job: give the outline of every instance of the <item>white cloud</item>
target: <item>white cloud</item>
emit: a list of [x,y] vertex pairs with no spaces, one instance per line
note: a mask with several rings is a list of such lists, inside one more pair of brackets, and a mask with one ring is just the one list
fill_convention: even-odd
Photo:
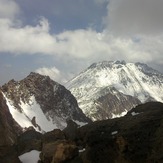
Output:
[[[0,7],[0,28],[0,52],[8,52],[12,54],[23,55],[33,55],[37,54],[50,55],[55,57],[58,56],[62,57],[61,63],[62,61],[71,58],[77,62],[76,66],[82,65],[81,62],[87,63],[102,60],[115,60],[138,61],[147,62],[162,63],[163,59],[163,35],[154,35],[155,33],[159,32],[161,33],[163,22],[163,10],[159,10],[162,5],[163,0],[155,0],[155,3],[151,0],[111,0],[108,4],[108,15],[105,20],[108,26],[105,30],[100,33],[92,29],[82,29],[70,31],[65,31],[58,34],[50,34],[50,26],[48,20],[44,18],[41,18],[37,25],[33,26],[29,25],[21,26],[14,23],[18,19],[13,19],[12,15],[16,15],[19,11],[19,7],[14,1],[8,0],[0,0],[0,4],[10,4],[3,7],[6,8],[11,6],[11,10],[5,13]],[[59,82],[63,82],[67,78],[62,78],[65,74],[62,73],[54,67],[50,68],[43,67],[45,68],[38,69],[37,72],[47,75]],[[95,0],[99,3],[103,3],[109,0]],[[153,35],[145,35],[149,32]],[[124,35],[129,37],[121,37]],[[151,27],[149,24],[151,21]]]
[[102,36],[101,33],[97,33],[97,32],[90,29],[87,30],[83,30],[67,31],[60,34],[56,36],[57,40],[59,40],[57,43],[58,49],[58,53],[63,54],[68,54],[77,58],[88,58],[96,55],[97,54],[102,54],[106,52],[106,46],[108,50],[109,49],[108,44],[109,43],[101,41]]
[[124,59],[127,61],[135,61],[152,62],[150,61],[158,62],[163,59],[162,54],[163,48],[163,35],[152,37],[141,36],[134,38],[136,39],[128,38],[116,37],[109,32],[105,31],[99,33],[91,29],[82,30],[66,31],[56,35],[52,35],[49,31],[50,31],[50,27],[47,19],[42,18],[36,26],[29,26],[19,27],[15,26],[13,22],[8,19],[0,19],[0,52],[9,52],[12,54],[32,54],[30,55],[38,54],[51,55],[55,56],[57,55],[61,56],[66,59],[67,57],[79,59],[90,60],[94,61],[103,60],[111,60]]
[[49,26],[48,21],[44,18],[42,18],[36,26],[31,26],[17,27],[11,20],[7,19],[0,19],[0,51],[3,52],[8,52],[16,54],[21,54],[25,53],[29,54],[42,53],[47,53],[47,54],[51,53],[51,49],[53,50],[52,46],[53,48],[55,41],[55,39],[49,33]]
[[62,84],[66,82],[67,81],[64,75],[65,74],[61,72],[55,67],[49,67],[51,68],[45,67],[41,67],[43,68],[39,68],[36,70],[34,71],[42,75],[48,76],[53,80],[59,82],[57,83],[62,83]]
[[8,18],[12,19],[20,13],[20,9],[16,2],[13,0],[0,0],[0,18]]

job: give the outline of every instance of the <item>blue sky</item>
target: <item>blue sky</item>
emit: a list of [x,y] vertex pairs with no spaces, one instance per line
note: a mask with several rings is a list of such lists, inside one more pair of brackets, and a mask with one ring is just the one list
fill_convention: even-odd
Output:
[[61,83],[63,83],[67,81],[94,62],[98,62],[104,60],[126,60],[126,62],[144,62],[158,70],[163,72],[163,1],[161,0],[104,0],[33,0],[0,0],[0,86],[11,79],[19,80],[27,76],[32,71],[38,72],[42,74],[51,76],[51,78]]

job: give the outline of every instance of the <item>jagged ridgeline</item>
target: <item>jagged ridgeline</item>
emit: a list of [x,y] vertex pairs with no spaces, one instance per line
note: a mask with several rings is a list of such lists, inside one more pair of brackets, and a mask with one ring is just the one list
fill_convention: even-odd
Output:
[[32,126],[38,131],[43,131],[41,132],[53,130],[54,128],[58,128],[63,129],[66,125],[66,120],[71,119],[78,123],[78,124],[82,125],[90,121],[83,113],[79,107],[76,100],[72,94],[63,86],[52,80],[47,76],[43,76],[39,74],[33,72],[24,79],[20,81],[16,81],[12,80],[6,84],[2,86],[2,89],[11,113],[16,122],[22,127],[25,128]]
[[139,104],[144,103],[150,101],[158,101],[163,102],[163,74],[162,74],[155,70],[145,64],[139,63],[127,63],[123,61],[102,61],[104,62],[94,63],[89,67],[67,83],[66,86],[76,98],[78,102],[79,106],[87,116],[93,120],[99,120],[118,117],[123,115],[127,113],[127,111]]

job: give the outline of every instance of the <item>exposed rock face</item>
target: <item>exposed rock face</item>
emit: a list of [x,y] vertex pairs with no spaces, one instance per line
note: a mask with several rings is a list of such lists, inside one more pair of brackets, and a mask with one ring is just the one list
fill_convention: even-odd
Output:
[[141,103],[138,99],[134,97],[129,95],[125,95],[113,87],[111,88],[109,88],[109,91],[106,87],[105,91],[108,90],[108,93],[103,96],[102,95],[94,101],[93,111],[94,110],[96,111],[92,112],[91,112],[89,116],[94,120],[104,120],[109,118],[113,118],[122,116],[126,114],[128,110],[130,110],[132,107],[137,105]]
[[0,137],[0,146],[7,145],[12,145],[16,142],[17,136],[17,135],[21,133],[21,129],[19,125],[15,122],[12,116],[9,111],[8,107],[6,103],[6,101],[0,89],[0,134],[1,132]]
[[66,84],[66,86],[76,98],[80,107],[86,115],[94,121],[97,120],[101,120],[109,118],[113,118],[118,117],[122,115],[127,111],[139,104],[144,103],[150,101],[158,101],[163,102],[163,94],[159,92],[163,89],[163,74],[160,73],[144,64],[140,63],[126,63],[123,61],[102,61],[104,62],[94,63],[88,68]]
[[77,135],[77,131],[78,125],[74,122],[72,120],[68,120],[67,122],[67,126],[63,131],[65,134],[67,139],[74,140],[76,139]]
[[[87,123],[89,120],[83,113],[79,108],[76,100],[70,92],[70,91],[66,90],[65,87],[51,80],[49,77],[40,75],[36,73],[32,73],[24,79],[18,82],[12,80],[3,86],[2,85],[2,90],[6,97],[10,106],[10,111],[14,118],[22,127],[26,127],[33,126],[37,131],[41,130],[42,131],[49,131],[55,128],[59,128],[63,129],[66,124],[66,119],[69,118],[80,122]],[[22,123],[22,120],[18,120],[20,116],[22,118],[24,123]],[[19,117],[15,116],[19,114]]]
[[55,129],[52,131],[48,132],[44,134],[43,133],[42,140],[42,144],[45,144],[53,142],[60,140],[65,140],[66,138],[65,134],[64,133],[64,132],[59,129]]
[[140,105],[130,111],[126,116],[119,118],[108,120],[96,122],[82,127],[78,129],[79,140],[80,144],[85,145],[85,151],[81,153],[77,159],[84,163],[87,162],[100,163],[98,162],[107,163],[113,163],[117,162],[126,163],[141,163],[139,162],[147,163],[151,163],[156,162],[160,163],[163,162],[163,104],[155,102],[151,102],[144,104]]
[[2,146],[4,147],[0,147],[0,162],[3,163],[21,163],[21,162],[18,157],[18,152],[17,154],[16,147],[14,146]]
[[17,136],[21,133],[21,129],[19,125],[15,122],[12,116],[9,111],[8,107],[6,103],[6,101],[1,91],[0,89],[0,162],[5,163],[10,163],[12,159],[13,163],[18,163],[19,161],[18,156],[17,158],[17,153],[15,149],[14,144],[17,143]]

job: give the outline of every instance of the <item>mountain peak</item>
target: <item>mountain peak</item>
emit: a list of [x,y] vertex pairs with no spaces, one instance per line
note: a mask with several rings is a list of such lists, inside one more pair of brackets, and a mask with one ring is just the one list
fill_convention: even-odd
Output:
[[87,68],[89,69],[97,67],[110,67],[114,65],[125,65],[126,63],[123,59],[122,61],[116,60],[118,61],[102,61],[97,63],[93,63],[90,67]]
[[[17,82],[13,80],[2,86],[2,90],[5,95],[9,106],[10,104],[10,110],[13,115],[14,119],[24,128],[25,127],[33,126],[36,130],[47,131],[55,129],[53,128],[58,128],[63,129],[66,125],[66,119],[69,118],[78,122],[82,122],[83,124],[89,121],[89,120],[83,113],[78,106],[77,102],[73,95],[63,86],[52,80],[48,76],[44,76],[37,73],[32,72],[25,78]],[[24,123],[22,121],[23,119]]]
[[[160,92],[160,90],[163,90],[163,75],[157,71],[151,68],[147,65],[142,63],[127,63],[124,61],[103,61],[101,62],[92,64],[92,65],[73,79],[66,84],[68,88],[77,99],[80,107],[86,115],[90,117],[93,116],[94,119],[101,119],[106,114],[105,118],[115,117],[114,114],[118,115],[126,111],[121,108],[126,108],[121,100],[125,101],[125,105],[128,105],[128,109],[141,102],[143,103],[149,101],[158,101],[163,102],[163,96]],[[107,115],[107,109],[109,109],[114,115]],[[116,108],[120,108],[117,113]],[[99,114],[102,116],[99,118]]]
[[40,80],[45,80],[52,81],[49,76],[42,75],[38,73],[34,72],[31,72],[27,77],[22,80],[29,80],[30,79],[34,81],[39,79]]

